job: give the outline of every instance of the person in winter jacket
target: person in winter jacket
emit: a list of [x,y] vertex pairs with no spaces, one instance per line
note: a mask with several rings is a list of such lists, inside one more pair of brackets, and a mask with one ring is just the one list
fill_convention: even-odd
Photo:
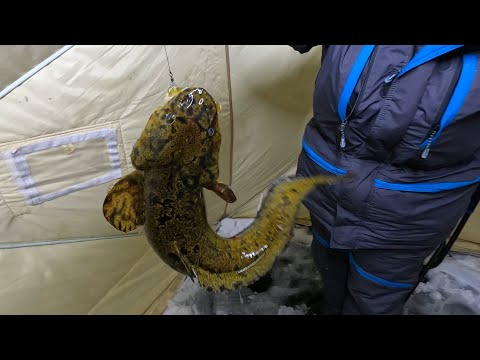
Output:
[[[426,258],[447,239],[466,210],[480,180],[480,101],[479,46],[452,45],[324,45],[320,70],[315,81],[313,115],[305,130],[297,172],[300,177],[321,174],[337,174],[340,180],[334,185],[318,188],[307,197],[304,203],[310,212],[313,230],[312,252],[315,262],[323,277],[328,314],[402,314],[405,303],[417,283]],[[301,53],[307,53],[314,45],[289,45]]]

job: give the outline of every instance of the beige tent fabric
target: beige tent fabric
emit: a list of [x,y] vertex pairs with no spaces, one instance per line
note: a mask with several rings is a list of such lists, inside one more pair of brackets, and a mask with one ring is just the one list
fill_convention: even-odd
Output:
[[[161,314],[171,295],[184,278],[166,266],[149,246],[140,228],[127,235],[113,228],[103,217],[101,209],[105,195],[118,178],[133,170],[129,158],[132,147],[154,109],[162,103],[169,83],[168,68],[164,46],[103,45],[73,47],[0,100],[0,314]],[[320,65],[320,46],[302,56],[286,45],[180,46],[167,45],[167,51],[176,83],[181,86],[203,86],[221,103],[220,125],[222,136],[219,180],[231,185],[238,198],[236,203],[228,205],[211,192],[205,191],[208,220],[212,225],[224,216],[255,217],[261,193],[280,175],[294,173],[305,124],[311,118],[314,81]],[[7,86],[62,46],[40,48],[24,46],[20,47],[0,47],[1,72],[1,86]],[[470,252],[478,252],[480,241],[478,234],[480,214],[476,211],[456,246]],[[309,224],[308,213],[303,207],[298,214],[298,223]]]
[[[149,247],[145,254],[135,264],[103,297],[88,313],[91,314],[141,314],[147,312],[151,308],[153,303],[158,303],[161,298],[169,300],[170,294],[168,291],[169,288],[178,286],[185,277],[169,268],[163,261],[161,261],[154,251]],[[156,313],[161,312],[165,309],[160,306],[166,306],[166,302],[164,299],[163,304],[157,304],[155,308]],[[141,243],[146,243],[143,239]]]
[[[86,314],[113,288],[117,285],[128,272],[149,249],[146,240],[140,236],[132,237],[111,239],[45,246],[30,247],[4,250],[0,250],[0,314]],[[131,295],[136,295],[133,289]],[[132,302],[137,300],[132,296]]]
[[[259,208],[261,204],[268,192],[270,186],[268,186],[261,192],[249,201],[245,203],[231,214],[231,217],[238,218],[251,218],[255,217]],[[301,205],[296,215],[296,224],[304,226],[310,226],[311,222],[309,213],[305,206]],[[297,166],[296,163],[288,171],[280,176],[291,176],[295,175]]]
[[[101,211],[102,204],[108,189],[116,180],[101,183],[37,204],[29,204],[25,192],[32,187],[21,185],[15,170],[26,172],[40,196],[57,193],[70,187],[93,182],[117,168],[116,178],[133,170],[129,157],[133,145],[154,109],[162,103],[170,82],[164,46],[119,46],[75,46],[0,100],[0,240],[0,257],[10,260],[0,263],[0,287],[3,291],[0,301],[0,313],[143,313],[155,302],[177,274],[165,266],[148,246],[140,228],[132,233],[138,237],[126,237],[106,222]],[[221,181],[230,182],[230,109],[225,46],[166,46],[177,84],[181,86],[203,86],[223,105],[220,121],[224,144],[220,159]],[[214,194],[206,192],[209,221],[214,222],[225,212],[225,203]],[[111,158],[108,137],[85,140],[85,136],[102,133],[114,134],[117,162]],[[32,148],[38,150],[24,154],[24,162],[15,163],[19,153]],[[98,238],[100,239],[81,243],[64,243],[69,240]],[[61,296],[62,291],[83,296]],[[49,296],[59,297],[50,302]],[[45,246],[30,247],[33,243]],[[59,142],[66,142],[55,148]],[[6,160],[7,155],[14,159]]]
[[62,45],[0,45],[0,91],[12,83],[58,50],[64,46]]
[[[316,48],[307,56],[303,56],[287,46],[272,45],[266,46],[254,45],[230,46],[230,68],[233,109],[233,156],[232,160],[233,174],[232,188],[236,192],[238,201],[228,206],[227,214],[233,213],[246,202],[253,198],[276,179],[292,167],[296,161],[301,148],[301,139],[306,124],[312,117],[312,97],[315,79],[320,66],[321,47]],[[248,212],[242,211],[242,217],[255,216],[256,206]]]
[[465,253],[476,254],[480,254],[480,207],[477,207],[471,216],[460,234],[458,239],[455,243],[452,249],[453,250]]
[[[133,170],[129,157],[133,145],[155,107],[162,103],[169,83],[165,54],[162,46],[76,46],[2,99],[0,103],[0,118],[5,120],[0,122],[0,153],[13,152],[23,147],[113,129],[116,133],[121,176]],[[0,161],[0,216],[0,243],[24,242],[117,235],[122,234],[105,221],[101,212],[101,207],[108,188],[113,182],[100,184],[35,206],[28,206],[15,178],[6,161]],[[40,192],[58,191],[103,175],[112,166],[105,141],[95,143],[85,141],[73,144],[75,150],[71,153],[65,148],[43,150],[29,154],[26,160],[30,170],[30,174]],[[179,84],[205,86],[218,100],[224,109],[220,121],[225,144],[221,158],[222,180],[229,183],[229,148],[230,123],[225,46],[181,46],[169,48],[169,56]],[[207,198],[211,204],[208,209],[209,217],[213,221],[223,214],[226,204],[209,192]],[[192,64],[192,57],[197,60]]]

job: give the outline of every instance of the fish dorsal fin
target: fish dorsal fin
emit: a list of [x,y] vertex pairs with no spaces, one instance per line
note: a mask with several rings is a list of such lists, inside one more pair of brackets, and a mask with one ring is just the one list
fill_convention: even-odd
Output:
[[145,219],[144,214],[145,210],[144,199],[144,176],[143,172],[137,170],[120,179],[109,191],[104,201],[103,208],[103,212],[104,216],[109,223],[117,229],[126,233],[131,231],[144,224]]

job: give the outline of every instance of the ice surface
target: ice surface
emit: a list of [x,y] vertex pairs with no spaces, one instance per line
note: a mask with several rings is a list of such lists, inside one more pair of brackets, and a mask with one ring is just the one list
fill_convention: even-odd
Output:
[[[287,246],[284,252],[277,260],[271,272],[273,281],[266,291],[257,292],[247,287],[239,291],[216,294],[208,292],[199,287],[197,283],[187,278],[170,301],[164,313],[168,315],[274,315],[305,315],[310,308],[310,313],[319,314],[323,299],[321,279],[313,263],[310,251],[311,236],[302,229],[296,229],[293,238]],[[405,308],[405,314],[416,315],[459,315],[480,314],[480,257],[455,253],[451,253],[440,266],[430,271],[428,275],[428,283],[420,283]],[[217,229],[218,234],[227,237],[233,236],[252,224],[252,219],[227,219],[222,220]]]
[[405,307],[405,313],[415,315],[480,315],[480,257],[456,253],[450,253],[437,268],[430,270],[427,282],[419,284],[410,300]]
[[[282,255],[278,257],[271,273],[273,281],[270,287],[265,292],[256,292],[249,288],[244,288],[238,291],[217,294],[208,292],[199,287],[197,283],[187,278],[169,303],[164,313],[168,315],[177,314],[195,314],[240,315],[254,314],[259,315],[305,315],[308,309],[307,303],[314,310],[318,308],[322,299],[322,285],[320,277],[315,268],[311,258],[310,247],[311,238],[303,229],[296,229],[294,237],[287,246]],[[221,235],[227,237],[233,236],[251,224],[252,220],[248,219],[224,219],[216,231]]]

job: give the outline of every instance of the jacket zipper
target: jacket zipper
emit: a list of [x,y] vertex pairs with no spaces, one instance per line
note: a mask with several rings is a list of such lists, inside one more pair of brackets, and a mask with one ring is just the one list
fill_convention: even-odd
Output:
[[[391,74],[386,76],[383,83],[380,92],[380,96],[384,97],[387,95],[390,88],[394,79],[396,78],[401,71],[401,69],[396,69],[398,70],[394,70]],[[415,51],[415,45],[413,45],[409,61],[407,64],[414,58],[416,52]]]
[[389,90],[393,81],[397,76],[399,74],[400,70],[394,70],[394,72],[390,75],[389,75],[385,78],[380,91],[380,95],[383,97],[384,97],[388,94],[388,90]]
[[434,137],[437,133],[440,128],[440,126],[438,123],[432,130],[428,138],[426,146],[421,155],[422,158],[425,159],[427,158],[430,150],[430,147],[432,143]]
[[340,132],[340,148],[344,149],[346,145],[346,141],[345,130],[349,119],[357,108],[360,99],[363,95],[368,79],[370,73],[376,56],[378,51],[378,46],[376,46],[367,65],[367,68],[365,74],[362,78],[362,86],[355,102],[351,110],[346,117],[344,121],[340,124],[339,128]]
[[422,145],[426,140],[426,145],[421,155],[422,160],[428,157],[434,137],[439,131],[441,126],[440,122],[443,115],[452,95],[455,88],[458,82],[462,68],[463,62],[461,59],[454,74],[453,80],[450,85],[447,91],[440,108],[437,114],[437,116],[433,124],[429,130],[428,135],[422,142]]

